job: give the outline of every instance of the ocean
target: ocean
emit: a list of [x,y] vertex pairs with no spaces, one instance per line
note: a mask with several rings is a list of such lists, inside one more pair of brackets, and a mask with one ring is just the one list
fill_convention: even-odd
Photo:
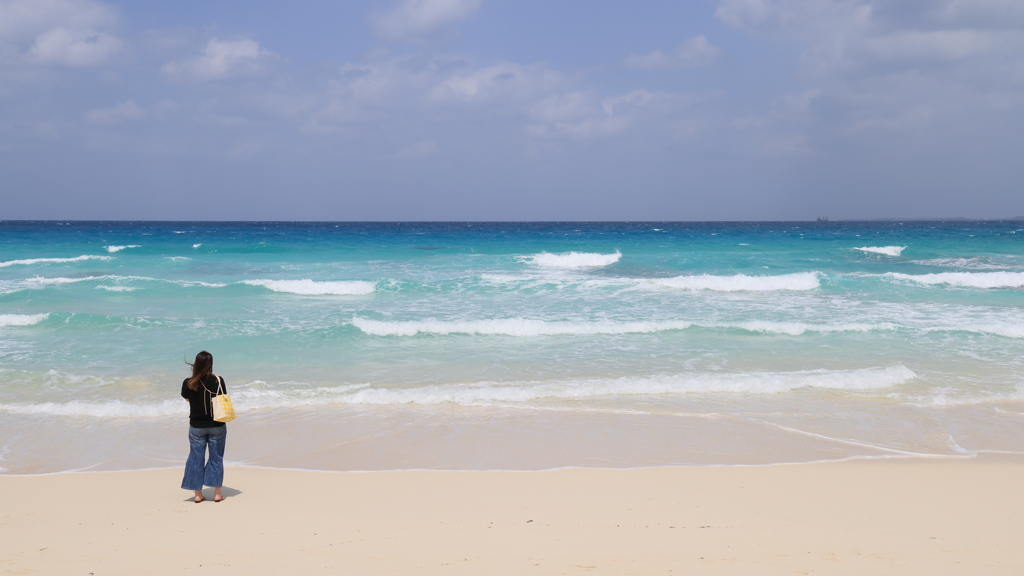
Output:
[[862,457],[969,456],[985,451],[1024,453],[1024,221],[546,223],[16,222],[0,222],[0,472],[12,474],[182,466],[187,453],[187,406],[178,393],[196,352],[208,349],[231,394],[239,417],[229,425],[226,460],[234,464],[327,470],[430,469],[527,469],[785,463]]

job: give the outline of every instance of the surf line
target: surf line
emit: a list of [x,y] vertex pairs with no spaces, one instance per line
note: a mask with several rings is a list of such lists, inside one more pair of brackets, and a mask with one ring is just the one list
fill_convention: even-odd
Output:
[[871,448],[888,452],[899,454],[915,456],[939,456],[935,454],[916,452],[895,449],[859,441],[836,438],[824,435],[792,428],[768,421],[751,419],[750,421],[764,424],[776,427],[791,432],[841,443]]

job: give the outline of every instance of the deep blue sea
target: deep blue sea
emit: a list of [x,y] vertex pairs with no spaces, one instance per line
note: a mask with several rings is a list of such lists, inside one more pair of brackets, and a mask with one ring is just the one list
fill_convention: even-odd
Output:
[[238,464],[341,470],[428,468],[469,469],[530,469],[569,466],[631,467],[682,464],[755,464],[855,457],[969,455],[982,451],[1024,451],[1024,222],[895,222],[675,223],[370,223],[0,222],[0,473],[143,468],[179,465],[187,454],[187,405],[177,395],[191,359],[204,348],[213,354],[240,416],[229,425],[228,460]]

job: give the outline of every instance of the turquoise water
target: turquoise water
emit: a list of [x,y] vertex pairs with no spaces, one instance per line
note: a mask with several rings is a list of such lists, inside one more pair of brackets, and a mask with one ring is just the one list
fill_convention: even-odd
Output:
[[457,223],[443,224],[2,222],[0,228],[0,465],[9,473],[160,466],[183,460],[185,405],[176,395],[190,359],[202,348],[214,353],[216,371],[226,378],[240,418],[232,425],[228,459],[253,464],[330,469],[412,468],[532,468],[568,465],[637,465],[776,462],[856,456],[970,454],[983,450],[1023,451],[1024,369],[1024,222],[760,223]]

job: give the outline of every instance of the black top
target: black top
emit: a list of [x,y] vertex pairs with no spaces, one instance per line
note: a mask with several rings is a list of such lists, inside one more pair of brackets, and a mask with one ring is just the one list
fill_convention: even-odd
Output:
[[[223,427],[225,422],[218,422],[213,419],[212,397],[217,395],[218,385],[218,377],[211,374],[204,377],[196,391],[188,387],[189,377],[183,380],[181,392],[181,396],[189,401],[190,407],[190,425],[197,428]],[[221,384],[221,392],[227,393],[226,385]]]

